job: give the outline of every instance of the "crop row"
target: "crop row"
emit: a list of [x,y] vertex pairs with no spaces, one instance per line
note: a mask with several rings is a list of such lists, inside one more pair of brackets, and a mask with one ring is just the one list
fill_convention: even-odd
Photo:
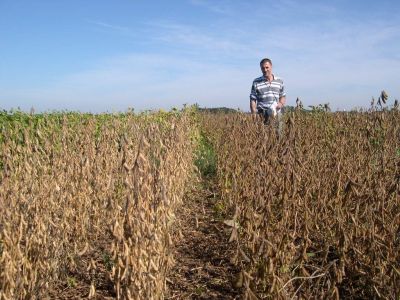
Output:
[[232,220],[226,223],[232,226],[231,242],[235,245],[237,254],[233,261],[243,269],[235,285],[244,287],[246,299],[326,299],[330,298],[363,299],[381,298],[398,299],[400,295],[400,113],[394,110],[383,112],[328,113],[324,112],[303,113],[296,111],[285,116],[283,129],[278,133],[276,121],[266,126],[258,119],[245,114],[227,115],[204,115],[203,126],[213,144],[217,156],[218,166],[217,175],[225,204],[232,212]]
[[94,296],[97,290],[111,285],[111,295],[119,299],[162,299],[165,289],[165,276],[172,262],[170,229],[173,223],[175,207],[180,204],[192,167],[194,123],[189,111],[138,115],[88,115],[72,113],[37,115],[3,113],[0,118],[0,299],[41,299],[53,291],[52,297],[59,298],[61,289],[75,286],[78,280],[88,281],[90,287],[79,297]]

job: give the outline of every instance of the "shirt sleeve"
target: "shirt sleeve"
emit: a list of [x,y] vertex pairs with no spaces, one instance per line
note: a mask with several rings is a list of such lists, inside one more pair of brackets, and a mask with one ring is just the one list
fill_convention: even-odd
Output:
[[286,96],[285,86],[284,85],[283,80],[281,86],[279,93],[279,98]]
[[257,94],[255,86],[255,82],[253,82],[251,89],[250,97],[250,101],[257,101]]

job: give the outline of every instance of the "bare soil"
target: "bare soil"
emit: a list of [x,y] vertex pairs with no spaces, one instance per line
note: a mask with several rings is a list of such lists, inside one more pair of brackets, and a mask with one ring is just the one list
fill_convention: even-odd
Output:
[[177,213],[177,232],[175,242],[175,257],[176,263],[167,278],[168,291],[165,299],[240,299],[240,290],[235,289],[233,285],[236,277],[239,272],[229,260],[234,256],[233,247],[228,242],[230,233],[228,228],[223,222],[225,218],[225,210],[219,198],[216,186],[212,180],[205,179],[194,189],[188,193],[184,203]]

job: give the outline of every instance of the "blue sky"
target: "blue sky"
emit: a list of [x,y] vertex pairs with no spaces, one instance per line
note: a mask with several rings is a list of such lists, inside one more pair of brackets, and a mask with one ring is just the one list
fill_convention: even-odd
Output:
[[329,102],[332,109],[349,109],[357,107],[368,107],[372,96],[377,98],[383,88],[389,95],[389,103],[400,98],[400,1],[354,1],[334,0],[328,1],[184,0],[178,1],[78,0],[0,0],[0,109],[18,108],[29,110],[32,106],[37,111],[68,110],[96,112],[109,112],[126,111],[129,106],[136,110],[181,108],[183,104],[197,103],[204,108],[224,106],[249,111],[249,94],[253,78],[260,76],[259,61],[264,57],[270,57],[274,64],[274,73],[283,78],[286,86],[288,105],[294,105],[298,96],[305,106]]

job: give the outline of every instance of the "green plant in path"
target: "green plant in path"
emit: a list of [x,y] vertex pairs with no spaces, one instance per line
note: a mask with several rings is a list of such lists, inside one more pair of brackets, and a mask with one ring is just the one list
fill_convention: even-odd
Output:
[[224,221],[223,220],[224,218],[227,213],[227,208],[225,204],[222,200],[217,200],[214,204],[213,209],[215,218],[218,220]]
[[110,271],[111,271],[114,264],[113,259],[112,261],[112,257],[109,252],[104,252],[103,255],[103,263],[107,270]]
[[67,277],[67,283],[68,287],[76,287],[77,283],[75,278],[73,277]]
[[217,164],[217,160],[215,152],[212,145],[208,139],[207,139],[203,133],[200,133],[198,140],[198,144],[196,152],[196,157],[195,164],[202,176],[206,177],[210,177],[215,176],[216,172]]

